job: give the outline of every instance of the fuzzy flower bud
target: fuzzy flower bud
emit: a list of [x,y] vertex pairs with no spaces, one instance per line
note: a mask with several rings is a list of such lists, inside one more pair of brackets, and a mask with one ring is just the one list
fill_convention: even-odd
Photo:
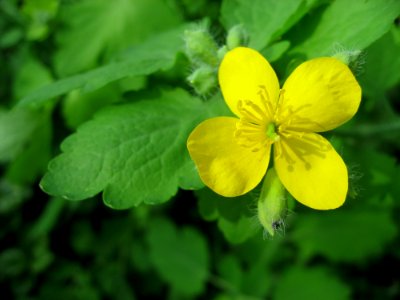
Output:
[[240,25],[236,25],[229,30],[226,41],[226,44],[229,50],[231,50],[237,47],[242,46],[246,46],[248,42],[248,35],[243,25],[239,24]]
[[275,232],[283,223],[287,209],[287,204],[285,195],[286,191],[276,173],[275,168],[269,169],[263,182],[260,198],[259,197],[257,209],[258,217],[260,222],[266,231],[272,236],[274,236]]
[[207,30],[203,28],[199,28],[201,29],[185,30],[184,37],[186,49],[186,53],[192,63],[199,65],[203,64],[211,66],[217,66],[219,62],[217,54],[218,48],[216,43],[213,38]]
[[216,70],[209,66],[205,65],[197,69],[187,78],[189,82],[191,85],[199,95],[204,95],[208,93],[214,88],[217,86],[217,81]]

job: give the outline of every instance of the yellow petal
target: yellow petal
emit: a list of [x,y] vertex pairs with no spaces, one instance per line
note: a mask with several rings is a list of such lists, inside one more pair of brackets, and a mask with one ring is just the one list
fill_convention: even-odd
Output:
[[297,67],[289,77],[283,87],[283,100],[281,95],[279,107],[279,118],[290,121],[289,128],[297,130],[320,132],[330,130],[337,127],[352,118],[357,111],[361,100],[361,89],[354,76],[347,65],[334,58],[318,58],[306,62]]
[[314,133],[300,134],[293,133],[291,137],[285,137],[281,136],[281,140],[275,144],[276,146],[274,156],[275,168],[282,183],[292,196],[301,203],[312,208],[324,210],[337,208],[343,204],[345,200],[348,188],[348,178],[347,169],[342,159],[327,140],[318,134]]
[[254,153],[251,149],[239,145],[235,139],[234,134],[238,119],[229,117],[218,117],[204,121],[193,130],[188,139],[187,146],[191,157],[194,161],[198,169],[201,178],[208,187],[219,194],[228,197],[235,197],[246,193],[256,187],[263,177],[267,169],[270,155],[270,145]]
[[[222,61],[219,70],[219,82],[225,100],[232,112],[241,117],[238,107],[240,101],[250,101],[265,111],[269,110],[268,114],[272,117],[271,109],[275,109],[276,103],[279,97],[279,83],[274,71],[268,62],[263,56],[253,49],[242,47],[238,47],[228,52]],[[270,103],[271,108],[266,107],[266,100]]]

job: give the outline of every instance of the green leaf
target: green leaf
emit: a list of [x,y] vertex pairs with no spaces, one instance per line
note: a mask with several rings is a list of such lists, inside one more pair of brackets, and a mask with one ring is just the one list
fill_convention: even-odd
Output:
[[32,139],[32,135],[41,124],[43,121],[42,112],[25,109],[14,109],[8,112],[0,111],[0,162],[8,161],[13,159],[23,151],[28,145],[28,144]]
[[227,30],[238,24],[243,24],[248,31],[250,36],[249,46],[258,50],[262,49],[276,39],[290,28],[292,24],[291,19],[301,7],[303,0],[285,1],[263,0],[248,1],[244,0],[224,0],[221,9],[221,21]]
[[[11,213],[9,212],[17,211],[25,200],[31,196],[31,190],[19,184],[16,184],[6,179],[0,179],[0,215],[5,215]],[[9,224],[12,226],[14,225]],[[1,237],[1,230],[0,235]]]
[[21,99],[18,105],[23,106],[39,106],[45,104],[49,99],[66,93],[76,89],[83,89],[83,92],[89,92],[100,88],[114,81],[125,78],[130,77],[148,75],[161,70],[165,70],[171,68],[174,64],[176,59],[177,53],[183,51],[183,42],[182,38],[183,30],[187,27],[182,27],[169,31],[163,32],[153,37],[129,51],[122,57],[121,61],[112,63],[84,73],[66,78],[45,86],[34,91],[25,97]]
[[67,126],[71,128],[77,128],[81,124],[88,120],[93,116],[95,112],[106,106],[116,102],[121,98],[118,87],[114,85],[109,85],[89,93],[84,93],[80,90],[75,90],[69,93],[62,103],[62,110]]
[[62,76],[69,75],[95,67],[100,58],[107,58],[130,45],[137,44],[152,34],[171,28],[179,24],[181,20],[179,11],[162,0],[88,0],[75,2],[60,7],[61,20],[65,25],[58,31],[56,37],[58,48],[54,59],[57,72]]
[[178,186],[190,187],[188,181],[181,178],[187,177],[196,179],[192,184],[192,189],[199,185],[197,176],[192,174],[196,171],[186,149],[186,139],[193,128],[204,119],[216,114],[220,114],[223,103],[219,101],[210,101],[207,105],[182,90],[173,90],[168,92],[163,92],[158,99],[144,101],[107,108],[95,116],[93,120],[86,123],[78,129],[77,133],[69,137],[62,143],[61,148],[64,153],[50,162],[48,172],[41,181],[42,188],[51,195],[55,195],[72,200],[80,200],[94,196],[103,190],[103,198],[105,203],[112,208],[121,209],[139,205],[143,202],[149,204],[157,204],[167,201],[177,192]]
[[217,261],[217,265],[218,273],[229,285],[237,290],[241,285],[243,277],[243,274],[242,267],[239,260],[236,256],[232,255],[226,255]]
[[325,215],[313,214],[303,214],[293,226],[291,237],[299,248],[299,254],[302,259],[307,259],[315,255],[321,255],[333,261],[347,262],[351,263],[363,261],[384,251],[387,243],[393,240],[397,233],[397,227],[388,211],[376,210],[361,210],[347,211],[343,210],[323,213]]
[[373,150],[367,147],[363,147],[363,151],[361,153],[358,148],[348,149],[348,159],[345,159],[350,162],[349,171],[349,187],[356,197],[347,204],[353,209],[359,209],[361,205],[368,205],[368,207],[376,207],[377,209],[392,208],[396,203],[395,199],[396,191],[400,189],[395,178],[399,174],[400,169],[396,162],[396,158],[381,151]]
[[269,62],[273,62],[277,60],[288,50],[290,46],[290,42],[285,40],[275,43],[261,51],[261,53]]
[[203,290],[208,276],[209,262],[208,251],[206,241],[202,235],[195,229],[186,226],[178,231],[170,221],[163,219],[156,219],[149,224],[148,241],[151,261],[161,277],[175,289],[184,295],[193,296],[200,294]]
[[209,189],[207,188],[195,192],[199,200],[198,204],[200,213],[204,219],[210,221],[217,220],[219,229],[221,230],[228,241],[232,243],[241,243],[243,242],[255,234],[259,227],[255,217],[252,212],[252,206],[255,206],[254,201],[255,197],[253,193],[249,193],[243,196],[232,198],[227,198],[220,196]]
[[[9,144],[10,149],[2,153],[3,155],[10,151],[13,161],[7,168],[6,175],[8,179],[15,183],[23,184],[32,183],[36,180],[38,176],[43,174],[51,155],[52,127],[49,107],[36,110],[28,108],[17,108],[0,117],[0,132],[5,129],[7,137],[2,138],[0,149],[13,140],[13,145]],[[19,60],[20,66],[17,70],[13,84],[13,93],[16,99],[28,94],[33,90],[52,81],[52,77],[49,69],[28,52],[22,51],[19,54]],[[4,116],[4,122],[4,125],[1,120]]]
[[383,97],[387,90],[400,82],[400,62],[400,44],[396,43],[395,38],[395,31],[400,32],[399,28],[393,28],[393,30],[387,33],[368,48],[366,49],[367,59],[365,66],[365,70],[360,78],[361,84],[363,89],[363,93],[369,95],[369,100],[376,101],[380,100],[379,97]]
[[52,82],[52,76],[49,69],[47,68],[35,58],[33,56],[29,55],[21,65],[21,67],[19,68],[13,83],[13,91],[15,99],[20,99],[36,89]]
[[27,31],[26,35],[29,40],[39,40],[43,39],[48,35],[49,29],[49,24],[57,13],[59,5],[60,0],[38,0],[34,1],[27,1],[23,3],[22,11],[29,19]]
[[[103,265],[96,271],[95,275],[97,279],[98,283],[98,287],[104,292],[104,296],[108,298],[114,298],[117,294],[119,299],[128,300],[136,300],[132,289],[134,287],[125,272],[126,266],[122,263],[118,261],[114,262],[109,262]],[[111,277],[110,274],[114,274]]]
[[258,224],[255,218],[251,217],[244,216],[240,216],[238,220],[232,221],[228,220],[230,219],[220,218],[218,221],[218,227],[223,233],[226,240],[233,244],[238,244],[244,242],[251,237],[256,233],[258,228]]
[[[92,277],[95,270],[82,267],[78,264],[70,261],[62,262],[57,265],[56,271],[49,269],[47,270],[48,276],[48,280],[38,288],[38,299],[54,299],[60,297],[60,291],[62,291],[62,299],[92,300],[98,300],[102,299],[98,285],[95,287]],[[65,282],[69,282],[69,284],[65,286]]]
[[211,221],[211,220],[215,220],[220,217],[222,217],[233,221],[239,219],[243,215],[250,216],[252,215],[251,208],[255,206],[254,199],[255,201],[255,196],[252,192],[245,195],[239,197],[229,198],[218,195],[208,188],[205,188],[195,192],[199,200],[199,207],[200,213],[204,219]]
[[248,271],[245,274],[242,286],[243,293],[259,297],[262,299],[265,299],[265,297],[270,290],[272,284],[271,277],[271,273],[266,266],[260,263],[253,263]]
[[273,299],[276,300],[289,300],[293,299],[300,300],[321,299],[332,300],[339,300],[350,299],[350,288],[344,283],[336,277],[328,272],[328,270],[322,267],[318,268],[307,269],[299,267],[292,267],[279,279]]
[[19,43],[23,38],[24,33],[23,32],[21,29],[22,28],[15,27],[17,28],[12,28],[7,31],[3,32],[2,31],[2,36],[0,38],[0,49],[3,48],[7,48],[12,47]]
[[[350,5],[348,0],[336,0],[323,12],[320,19],[317,24],[314,24],[316,19],[314,16],[308,26],[311,34],[292,50],[293,53],[303,53],[307,58],[311,58],[320,56],[331,55],[337,46],[353,49],[361,50],[367,47],[388,31],[393,22],[400,12],[400,2],[396,0],[377,0],[361,1],[363,0],[352,1]],[[304,37],[304,27],[300,26],[295,34],[298,35],[301,31]]]
[[260,297],[264,299],[271,287],[271,281],[269,277],[270,273],[268,268],[263,260],[257,257],[257,264],[253,260],[248,267],[243,267],[237,256],[231,255],[227,255],[218,260],[218,265],[217,265],[219,274],[223,280],[226,290],[230,292],[231,296],[229,299],[253,299],[253,297]]
[[13,161],[7,166],[6,177],[13,182],[21,184],[31,184],[37,180],[39,176],[42,176],[52,155],[52,137],[53,131],[51,122],[50,111],[39,113],[33,123],[30,124],[34,129],[31,134],[27,137],[21,152],[17,151]]
[[21,274],[26,268],[28,261],[25,253],[21,249],[9,247],[9,248],[3,250],[0,254],[0,277],[3,281],[5,277],[6,278],[15,277]]

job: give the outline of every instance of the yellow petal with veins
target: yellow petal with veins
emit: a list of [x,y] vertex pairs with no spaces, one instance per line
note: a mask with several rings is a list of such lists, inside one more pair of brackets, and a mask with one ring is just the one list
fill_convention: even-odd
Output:
[[252,148],[239,145],[237,140],[234,136],[239,119],[228,117],[218,117],[204,121],[193,130],[188,139],[187,146],[191,157],[194,161],[198,169],[202,181],[212,190],[221,195],[228,197],[235,197],[246,193],[256,187],[265,174],[268,166],[270,155],[270,145],[261,148],[257,151],[252,151]]
[[348,187],[348,176],[347,169],[342,159],[328,141],[320,135],[315,133],[309,133],[303,134],[291,133],[290,135],[282,136],[279,142],[275,143],[274,160],[276,171],[282,183],[292,196],[301,203],[312,208],[321,210],[334,209],[342,205],[346,198]]
[[232,112],[241,117],[238,107],[241,101],[250,101],[263,110],[271,120],[277,102],[279,97],[279,83],[276,74],[268,62],[263,56],[253,49],[242,47],[238,47],[228,52],[222,61],[219,70],[219,83],[225,100]]
[[279,121],[285,123],[289,122],[286,127],[293,130],[304,131],[321,132],[333,129],[339,126],[352,118],[357,111],[361,100],[361,89],[350,69],[343,63],[337,59],[325,57],[311,60],[304,63],[297,67],[288,78],[283,87],[283,98],[280,99],[278,115]]

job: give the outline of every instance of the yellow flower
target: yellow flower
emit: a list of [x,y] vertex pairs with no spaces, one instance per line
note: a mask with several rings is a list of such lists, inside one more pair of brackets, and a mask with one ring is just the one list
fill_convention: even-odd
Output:
[[235,197],[246,193],[256,187],[264,176],[268,167],[271,153],[271,146],[274,145],[273,156],[275,169],[281,182],[292,196],[303,204],[315,209],[335,209],[344,203],[348,188],[348,175],[346,166],[342,159],[327,140],[315,132],[323,132],[337,127],[349,120],[357,111],[361,98],[361,89],[349,68],[342,62],[334,58],[326,57],[310,60],[298,66],[288,78],[281,89],[276,74],[268,62],[256,51],[249,48],[239,47],[226,54],[219,68],[219,82],[225,101],[233,113],[238,117],[219,117],[206,120],[196,127],[188,138],[187,144],[189,152],[197,167],[201,178],[206,185],[217,193],[227,197]]

